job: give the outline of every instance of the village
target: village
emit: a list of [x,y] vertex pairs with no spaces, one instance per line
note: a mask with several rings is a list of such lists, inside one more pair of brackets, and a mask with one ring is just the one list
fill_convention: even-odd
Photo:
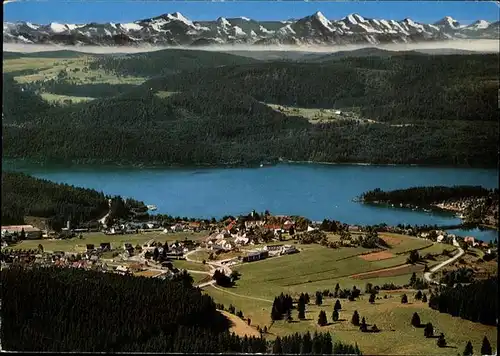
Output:
[[[298,242],[304,242],[305,236],[327,229],[325,222],[315,222],[299,217],[263,215],[262,218],[253,211],[247,218],[238,218],[230,217],[220,222],[194,221],[179,221],[168,226],[158,221],[138,222],[118,221],[111,226],[101,225],[99,229],[81,228],[71,228],[69,221],[59,233],[40,229],[32,225],[2,226],[1,230],[2,252],[2,265],[7,266],[13,263],[33,264],[45,266],[50,265],[159,278],[172,278],[185,270],[192,274],[204,274],[206,278],[199,279],[202,286],[216,270],[227,272],[224,266],[236,265],[300,252],[300,247],[296,246]],[[392,227],[383,225],[378,227],[378,231],[411,235],[427,240],[459,247],[464,244],[483,249],[486,255],[497,251],[490,244],[476,240],[472,237],[458,237],[441,230],[418,231],[414,228]],[[357,240],[352,237],[361,236],[366,231],[366,227],[337,223],[343,237],[338,242],[325,242],[325,236],[315,241],[331,248],[353,247]],[[197,251],[205,253],[206,259],[202,262],[208,266],[208,272],[175,267],[189,255]],[[51,243],[64,242],[75,242],[60,249],[50,249]],[[23,248],[28,241],[32,243],[31,248]]]

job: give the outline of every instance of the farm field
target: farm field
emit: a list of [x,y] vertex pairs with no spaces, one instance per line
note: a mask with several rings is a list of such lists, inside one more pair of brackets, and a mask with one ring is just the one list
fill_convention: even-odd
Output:
[[85,97],[71,96],[61,95],[44,92],[39,95],[47,102],[63,104],[67,101],[69,100],[73,103],[76,103],[90,101],[95,99],[90,97]]
[[166,241],[170,242],[179,241],[186,239],[198,240],[204,238],[206,233],[199,233],[181,232],[164,234],[160,232],[148,232],[136,234],[120,235],[106,235],[100,232],[94,233],[84,233],[82,239],[77,237],[70,239],[53,239],[31,240],[24,240],[15,245],[8,247],[15,249],[36,249],[41,243],[45,251],[53,251],[80,252],[86,248],[86,244],[93,244],[97,246],[101,243],[106,242],[111,243],[112,249],[118,249],[122,247],[124,243],[130,243],[134,245],[138,244],[142,245],[152,239],[162,243]]
[[430,241],[411,236],[403,235],[392,233],[380,233],[379,235],[391,248],[391,253],[395,254],[407,252],[414,249],[421,249],[429,247],[434,244]]
[[[462,350],[469,339],[476,350],[480,349],[482,338],[486,335],[492,344],[497,341],[496,328],[470,322],[430,309],[427,304],[414,299],[415,290],[380,291],[379,298],[374,305],[369,304],[367,295],[363,293],[358,301],[350,302],[346,299],[340,300],[343,308],[340,312],[340,321],[325,327],[316,326],[319,310],[325,310],[330,323],[335,299],[326,297],[322,306],[313,305],[315,291],[328,289],[332,291],[337,283],[343,288],[351,288],[355,286],[364,292],[367,283],[380,286],[387,283],[403,286],[409,282],[412,272],[416,272],[417,278],[423,278],[423,264],[405,265],[408,254],[403,252],[421,248],[419,252],[421,256],[427,253],[440,254],[444,249],[455,250],[453,246],[442,244],[431,244],[427,241],[401,235],[391,234],[385,236],[393,248],[388,250],[383,254],[362,248],[352,248],[330,249],[316,244],[306,245],[295,245],[302,251],[298,254],[282,256],[236,266],[232,268],[241,273],[241,277],[232,288],[205,287],[203,291],[213,297],[216,302],[223,304],[227,307],[231,304],[243,312],[245,319],[250,318],[253,326],[268,327],[269,331],[266,337],[271,339],[296,332],[327,330],[331,331],[334,339],[350,343],[357,343],[364,354],[427,355],[455,355]],[[270,315],[273,298],[282,293],[296,295],[302,292],[308,292],[313,302],[306,307],[306,320],[298,322],[296,309],[292,311],[293,323],[282,321],[271,323]],[[423,329],[412,327],[410,322],[413,312],[418,312],[422,321],[433,323],[436,333],[444,332],[449,347],[442,349],[437,347],[435,338],[427,339],[423,336]],[[362,333],[349,322],[355,309],[361,317],[365,317],[369,325],[376,324],[382,331],[378,333]],[[407,293],[409,304],[401,304],[401,297],[403,293]],[[448,257],[439,255],[435,261],[428,261],[430,265]],[[371,254],[382,259],[366,258]]]
[[5,73],[29,71],[29,74],[22,74],[15,77],[16,81],[20,83],[28,83],[41,80],[47,80],[56,78],[62,69],[67,72],[66,82],[75,82],[78,84],[87,84],[91,83],[96,84],[100,83],[115,84],[142,84],[146,78],[127,76],[118,76],[112,73],[107,73],[103,70],[84,70],[92,60],[92,56],[83,56],[76,58],[19,58],[3,60],[3,68]]

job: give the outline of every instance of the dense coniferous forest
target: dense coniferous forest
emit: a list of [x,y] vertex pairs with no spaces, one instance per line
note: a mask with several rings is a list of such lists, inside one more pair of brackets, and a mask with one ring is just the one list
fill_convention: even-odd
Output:
[[75,223],[100,218],[106,214],[109,209],[107,197],[103,193],[90,189],[79,188],[65,184],[59,184],[45,180],[32,177],[22,173],[12,172],[2,172],[2,214],[1,219],[2,225],[15,224],[23,224],[25,216],[33,216],[59,220],[63,223],[67,220],[71,220]]
[[475,198],[486,197],[492,193],[498,195],[498,189],[491,191],[480,186],[455,186],[451,187],[441,186],[430,186],[426,187],[415,187],[404,189],[389,191],[383,191],[379,188],[363,193],[361,199],[365,202],[374,202],[398,204],[408,204],[420,206],[427,206],[432,204],[450,200],[458,200],[464,198]]
[[255,63],[259,60],[246,57],[225,53],[209,51],[174,49],[170,49],[145,53],[131,54],[116,56],[101,56],[96,58],[88,67],[93,70],[100,69],[123,76],[150,77],[177,73],[184,70],[191,70],[201,68],[209,68],[228,65],[241,65]]
[[488,325],[497,325],[498,309],[498,279],[496,277],[481,281],[477,281],[465,286],[459,285],[455,287],[440,287],[439,291],[435,294],[431,294],[429,301],[429,306],[441,312],[446,313],[472,321]]
[[[9,93],[4,99],[4,157],[87,161],[185,165],[256,164],[262,161],[276,162],[281,158],[294,161],[359,162],[386,164],[435,164],[496,166],[498,141],[497,72],[498,55],[441,56],[407,55],[380,57],[347,58],[319,63],[265,62],[229,57],[221,62],[208,51],[205,59],[195,52],[190,63],[169,66],[174,74],[158,77],[119,95],[64,107],[50,106],[35,97],[36,86],[23,85],[24,91],[10,79],[3,86]],[[312,108],[338,108],[348,111],[361,112],[361,117],[378,121],[370,124],[353,120],[333,120],[328,123],[314,124],[301,117],[291,117],[270,108],[265,103]],[[132,61],[137,71],[147,71],[149,61],[140,56],[160,63],[161,54],[143,54]],[[116,60],[127,64],[129,60],[102,56],[98,64],[119,72],[129,65],[118,66]],[[92,86],[78,88],[80,96],[94,90],[100,96],[111,94],[106,88]],[[60,92],[73,93],[66,82]],[[156,95],[158,91],[169,92],[169,96]],[[60,85],[50,82],[51,90]],[[217,64],[216,68],[201,68]]]
[[[2,172],[2,186],[1,190],[2,202],[2,214],[1,219],[2,225],[15,224],[23,224],[25,216],[33,216],[48,219],[48,226],[57,230],[62,228],[69,219],[73,226],[101,218],[109,211],[112,218],[128,218],[133,214],[131,210],[142,211],[148,210],[143,203],[132,199],[124,199],[119,196],[107,196],[102,193],[92,189],[87,189],[36,178],[19,172]],[[109,199],[111,199],[111,206],[109,206]]]
[[301,345],[305,339],[311,340],[314,350],[319,350],[323,353],[360,353],[358,348],[332,341],[330,333],[315,335],[312,339],[298,334],[268,343],[264,338],[246,337],[242,338],[228,332],[228,320],[217,312],[214,301],[198,289],[181,281],[172,281],[53,267],[26,269],[12,267],[2,272],[1,279],[4,292],[2,296],[2,322],[1,335],[3,348],[7,350],[26,351],[153,352],[217,353],[232,352],[265,353],[272,352],[285,353]]
[[158,90],[183,91],[202,86],[217,87],[244,92],[262,102],[310,108],[338,108],[361,107],[365,117],[380,121],[403,122],[462,120],[485,121],[495,121],[498,114],[496,89],[498,85],[498,55],[473,54],[475,55],[443,55],[439,56],[413,55],[401,55],[384,58],[380,57],[353,57],[319,63],[263,62],[247,65],[217,67],[210,70],[201,69],[152,79],[142,86]]

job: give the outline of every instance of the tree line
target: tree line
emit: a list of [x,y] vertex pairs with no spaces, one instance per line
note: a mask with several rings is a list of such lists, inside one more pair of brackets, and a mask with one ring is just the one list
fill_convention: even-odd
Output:
[[442,286],[434,293],[429,297],[429,306],[433,309],[469,320],[487,325],[497,325],[498,302],[496,297],[498,292],[498,282],[496,277],[480,281],[475,281],[468,285],[463,286],[460,284],[454,287],[448,286]]
[[441,186],[411,187],[411,188],[388,191],[383,191],[379,188],[365,192],[360,197],[362,201],[367,202],[389,203],[396,204],[409,204],[413,206],[427,206],[444,201],[455,200],[459,200],[465,198],[477,198],[486,197],[491,194],[498,195],[498,189],[490,190],[480,186],[468,186],[465,185],[461,186],[451,186],[453,187]]
[[[239,337],[229,332],[229,321],[216,310],[217,306],[211,298],[192,286],[189,280],[181,277],[177,280],[164,280],[54,267],[25,269],[18,267],[11,267],[1,273],[1,281],[5,291],[2,297],[2,345],[6,350],[21,351],[153,352],[209,353],[243,352],[252,353],[288,352],[302,336],[296,335],[270,342],[261,337]],[[351,353],[359,348],[339,343],[332,344],[331,335],[322,335],[316,339],[324,352]]]
[[95,190],[77,187],[66,184],[56,183],[43,179],[36,178],[20,172],[2,172],[2,212],[1,221],[3,225],[24,224],[25,216],[33,216],[47,219],[48,227],[58,230],[65,226],[66,221],[70,221],[74,227],[103,217],[110,210],[108,200],[111,199],[111,215],[113,219],[126,218],[132,214],[131,210],[135,208],[143,208],[144,204],[133,199],[124,199],[119,196],[109,196]]

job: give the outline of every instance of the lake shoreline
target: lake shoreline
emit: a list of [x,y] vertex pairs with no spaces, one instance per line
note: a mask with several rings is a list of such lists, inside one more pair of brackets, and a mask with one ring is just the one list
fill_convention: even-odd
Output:
[[217,164],[213,163],[185,164],[168,164],[160,162],[144,163],[121,161],[92,159],[80,160],[69,160],[63,161],[57,160],[41,160],[28,158],[8,157],[3,156],[3,161],[18,162],[22,164],[31,164],[43,166],[60,166],[61,168],[82,167],[90,167],[98,165],[108,168],[127,168],[150,169],[232,169],[273,167],[281,165],[314,165],[337,166],[357,166],[380,167],[400,167],[433,168],[466,169],[492,169],[498,167],[462,165],[438,164],[391,163],[344,162],[332,162],[304,160],[297,161],[284,159],[258,162],[238,163],[225,163]]

